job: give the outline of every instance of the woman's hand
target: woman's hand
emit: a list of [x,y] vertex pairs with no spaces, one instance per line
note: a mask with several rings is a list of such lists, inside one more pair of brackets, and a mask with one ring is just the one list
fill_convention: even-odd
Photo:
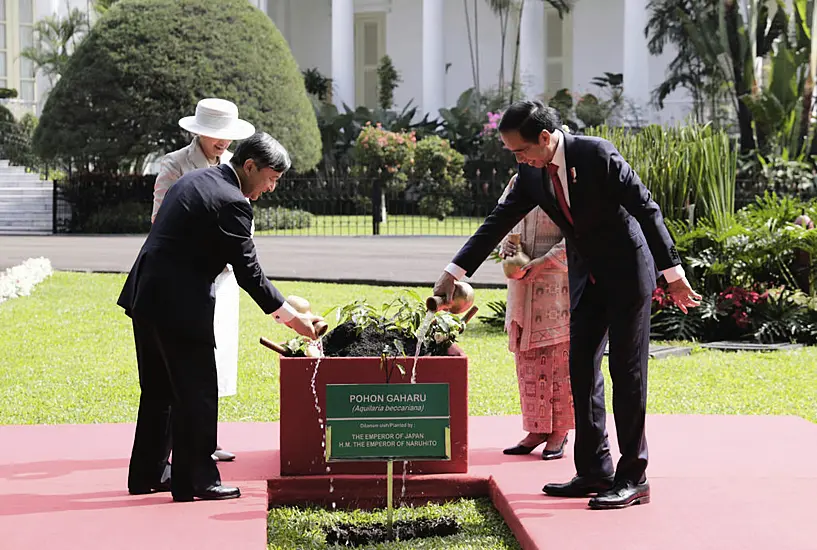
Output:
[[521,280],[532,281],[536,276],[543,268],[546,263],[546,256],[542,256],[532,260],[520,268],[523,273]]
[[559,262],[548,255],[544,255],[532,260],[520,268],[524,273],[520,280],[531,281],[542,271],[548,269],[561,271],[565,271],[566,267],[559,264]]
[[506,239],[502,241],[499,254],[501,258],[505,259],[512,256],[516,254],[518,250],[518,246]]

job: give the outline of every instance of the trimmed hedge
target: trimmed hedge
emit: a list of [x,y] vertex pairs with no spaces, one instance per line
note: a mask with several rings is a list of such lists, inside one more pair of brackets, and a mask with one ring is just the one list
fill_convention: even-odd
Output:
[[308,212],[297,209],[290,209],[282,207],[261,207],[253,205],[255,227],[256,231],[271,230],[281,230],[302,229],[309,228],[312,224],[313,215]]
[[303,78],[283,36],[268,17],[244,0],[120,0],[97,22],[71,58],[61,78],[49,96],[34,138],[35,149],[44,159],[53,159],[100,171],[138,171],[147,155],[175,150],[189,143],[189,137],[178,127],[177,120],[194,112],[197,101],[206,97],[222,97],[238,104],[240,116],[276,138],[290,151],[296,169],[303,171],[313,168],[321,158],[321,138],[313,108],[306,93]]

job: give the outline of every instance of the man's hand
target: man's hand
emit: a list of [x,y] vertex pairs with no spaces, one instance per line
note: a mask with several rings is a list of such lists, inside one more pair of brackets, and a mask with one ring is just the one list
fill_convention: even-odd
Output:
[[679,279],[668,284],[668,292],[672,300],[683,313],[688,313],[688,308],[699,306],[702,296],[695,292],[691,287],[685,277]]
[[443,271],[433,288],[433,295],[444,297],[445,301],[444,304],[450,304],[453,300],[456,278],[446,271]]
[[315,324],[320,321],[324,321],[322,317],[309,313],[302,313],[298,312],[291,320],[285,324],[299,334],[313,340],[317,339],[318,336],[316,331]]

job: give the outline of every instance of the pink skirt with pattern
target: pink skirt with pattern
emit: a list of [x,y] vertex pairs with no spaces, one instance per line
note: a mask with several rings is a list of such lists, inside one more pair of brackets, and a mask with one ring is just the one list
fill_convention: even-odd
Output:
[[515,352],[515,358],[523,420],[523,430],[533,433],[565,432],[575,427],[572,395],[569,374],[569,341],[558,344],[537,348],[524,352]]

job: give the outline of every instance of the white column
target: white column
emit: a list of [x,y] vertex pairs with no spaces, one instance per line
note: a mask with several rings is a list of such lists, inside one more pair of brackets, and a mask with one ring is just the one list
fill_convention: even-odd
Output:
[[423,113],[429,113],[431,118],[437,117],[439,109],[445,106],[445,84],[444,27],[444,0],[423,0],[422,13],[422,107]]
[[624,55],[623,72],[624,82],[623,91],[625,98],[633,102],[638,109],[642,118],[647,115],[650,97],[649,80],[649,67],[650,55],[647,49],[647,39],[644,34],[647,18],[646,0],[624,0]]
[[522,86],[522,94],[524,98],[531,99],[545,92],[546,80],[545,68],[546,64],[546,35],[544,2],[537,0],[526,0],[523,5],[520,30],[519,70]]
[[290,4],[289,0],[258,0],[263,3],[265,12],[279,30],[286,41],[290,44]]
[[354,109],[355,105],[355,61],[354,38],[354,0],[332,0],[331,24],[332,34],[332,75],[334,92],[333,97],[335,105],[342,109],[343,102]]

